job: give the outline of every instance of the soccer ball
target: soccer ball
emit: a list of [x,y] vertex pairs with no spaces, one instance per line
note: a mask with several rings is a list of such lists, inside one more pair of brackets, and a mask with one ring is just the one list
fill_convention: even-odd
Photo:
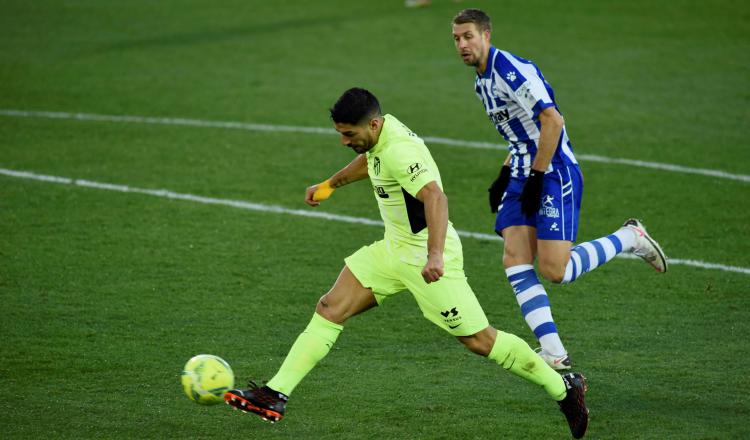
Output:
[[185,394],[192,400],[197,403],[205,405],[212,405],[222,402],[224,393],[234,387],[234,375],[230,366],[220,357],[208,354],[201,354],[193,357],[185,365],[182,373],[181,380]]

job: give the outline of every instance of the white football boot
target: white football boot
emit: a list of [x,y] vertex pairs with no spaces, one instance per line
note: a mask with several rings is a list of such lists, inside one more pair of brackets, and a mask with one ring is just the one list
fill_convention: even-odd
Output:
[[636,242],[631,252],[635,255],[640,257],[654,268],[658,272],[663,273],[667,271],[668,266],[667,259],[663,251],[657,242],[650,237],[642,223],[638,219],[630,218],[622,226],[628,228],[636,234]]
[[571,361],[569,356],[567,353],[560,356],[556,356],[551,354],[544,350],[540,346],[534,350],[550,367],[557,371],[571,370]]

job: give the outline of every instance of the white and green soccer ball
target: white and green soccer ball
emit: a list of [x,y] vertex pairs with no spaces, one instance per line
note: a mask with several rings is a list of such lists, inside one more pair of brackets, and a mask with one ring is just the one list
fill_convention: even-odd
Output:
[[185,365],[182,373],[181,380],[185,394],[192,400],[197,403],[205,405],[211,405],[223,402],[223,394],[234,387],[234,374],[229,364],[219,357],[208,354],[201,354],[193,357]]

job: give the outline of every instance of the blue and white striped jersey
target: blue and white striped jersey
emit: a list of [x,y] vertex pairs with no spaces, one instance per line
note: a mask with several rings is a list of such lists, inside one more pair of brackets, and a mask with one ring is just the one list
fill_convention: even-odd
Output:
[[[534,63],[491,46],[489,52],[487,67],[483,75],[476,74],[475,91],[484,106],[487,114],[499,133],[509,142],[509,150],[512,156],[510,165],[513,177],[528,176],[537,150],[541,126],[537,115],[547,107],[557,106],[554,97],[554,92]],[[558,145],[547,172],[577,163],[565,126],[563,128]]]

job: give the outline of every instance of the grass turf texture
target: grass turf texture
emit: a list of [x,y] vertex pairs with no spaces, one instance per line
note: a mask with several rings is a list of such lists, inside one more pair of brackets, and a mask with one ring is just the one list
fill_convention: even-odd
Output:
[[[0,177],[0,299],[3,305],[0,375],[6,395],[0,406],[4,438],[187,438],[243,435],[260,438],[566,438],[564,418],[541,391],[467,351],[424,319],[408,293],[348,323],[334,350],[293,393],[284,422],[271,426],[223,407],[198,407],[182,395],[178,374],[184,362],[196,353],[214,353],[229,361],[238,377],[270,378],[312,313],[316,299],[332,284],[346,255],[383,235],[377,227],[352,225]],[[438,1],[429,9],[406,10],[400,2],[226,2],[210,7],[201,2],[8,2],[0,19],[0,108],[329,126],[326,110],[346,87],[362,85],[377,93],[384,107],[421,135],[497,141],[471,90],[472,73],[454,55],[448,23],[460,5]],[[672,163],[748,174],[747,144],[749,49],[746,2],[681,2],[610,4],[585,2],[572,6],[542,2],[477,2],[495,18],[494,44],[536,61],[556,91],[577,152]],[[591,438],[736,438],[749,436],[747,401],[748,275],[676,266],[660,277],[640,261],[615,261],[567,287],[548,286],[555,317],[576,365],[590,379]],[[334,136],[0,117],[0,167],[299,208],[305,186],[325,178],[352,158]],[[747,241],[750,192],[746,183],[584,161],[586,187],[579,239],[603,236],[632,214],[641,217],[671,257],[750,267]],[[443,175],[453,222],[459,229],[492,233],[485,190],[504,154],[436,145],[430,147]],[[463,239],[467,274],[492,323],[534,343],[500,269],[499,243]],[[378,218],[367,182],[337,191],[320,211]]]

